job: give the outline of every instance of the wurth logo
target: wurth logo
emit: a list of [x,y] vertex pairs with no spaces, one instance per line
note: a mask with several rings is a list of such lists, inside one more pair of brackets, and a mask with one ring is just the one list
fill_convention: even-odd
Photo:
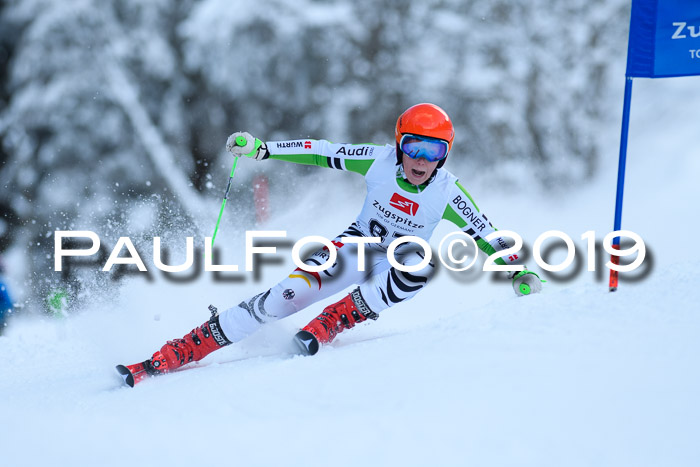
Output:
[[390,205],[395,208],[407,214],[411,215],[415,215],[418,209],[419,205],[415,202],[408,199],[402,196],[395,192],[390,200]]
[[307,149],[311,149],[312,146],[311,141],[305,141],[304,144],[304,148]]

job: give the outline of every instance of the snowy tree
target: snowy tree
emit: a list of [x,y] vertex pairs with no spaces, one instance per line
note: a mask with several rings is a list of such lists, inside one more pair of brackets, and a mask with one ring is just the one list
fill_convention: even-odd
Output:
[[349,141],[391,141],[395,117],[405,108],[420,101],[433,101],[446,108],[457,125],[457,152],[482,165],[496,165],[506,160],[531,160],[542,183],[552,185],[585,179],[594,172],[599,150],[596,134],[607,120],[610,66],[624,59],[625,22],[628,18],[628,1],[614,0],[555,2],[551,0],[525,1],[430,1],[424,2],[368,1],[306,2],[289,9],[283,2],[269,2],[269,8],[256,9],[251,2],[232,10],[223,0],[207,0],[197,5],[182,27],[187,67],[202,71],[210,87],[242,101],[235,106],[247,127],[273,137],[288,138],[314,136]]
[[24,219],[27,228],[24,240],[34,253],[31,263],[34,285],[47,281],[49,289],[58,278],[51,274],[52,231],[62,229],[101,230],[101,235],[112,244],[122,235],[147,237],[176,224],[182,227],[200,211],[200,202],[189,176],[195,165],[190,154],[182,149],[189,144],[188,127],[180,119],[185,110],[177,108],[187,83],[176,65],[177,59],[167,39],[175,25],[176,8],[167,3],[116,2],[112,5],[93,1],[63,3],[40,1],[11,2],[6,11],[7,21],[23,29],[7,85],[12,99],[2,115],[3,148],[14,155],[6,170],[8,195]]

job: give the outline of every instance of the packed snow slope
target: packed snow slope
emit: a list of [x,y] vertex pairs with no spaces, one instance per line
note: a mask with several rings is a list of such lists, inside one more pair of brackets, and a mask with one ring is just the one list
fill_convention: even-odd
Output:
[[[102,305],[62,320],[17,319],[0,340],[1,454],[5,466],[288,465],[345,465],[606,466],[700,466],[699,354],[700,254],[693,244],[697,236],[700,163],[696,111],[689,93],[697,92],[698,79],[636,82],[623,228],[635,231],[648,243],[651,265],[642,281],[622,283],[616,294],[607,292],[607,275],[581,270],[565,281],[551,274],[542,294],[517,298],[507,282],[494,282],[484,273],[455,275],[442,268],[428,288],[411,301],[384,312],[379,320],[345,333],[314,357],[286,356],[292,334],[322,310],[323,304],[315,305],[205,359],[198,368],[147,381],[133,389],[122,387],[113,366],[143,360],[170,338],[179,337],[208,318],[207,304],[229,307],[285,276],[292,263],[264,265],[261,278],[224,283],[206,277],[179,285],[163,280],[156,271],[152,282],[136,277],[118,290],[106,291]],[[499,191],[487,181],[460,177],[498,228],[516,230],[530,243],[545,230],[563,230],[584,248],[580,235],[594,229],[599,240],[611,229],[617,164],[617,138],[611,138],[610,160],[595,182],[555,197],[533,190]],[[362,202],[362,195],[328,191],[323,199],[300,196],[300,208],[278,216],[264,228],[288,230],[290,239],[312,234],[332,237],[349,223]],[[218,241],[231,246],[230,263],[242,259],[240,232],[223,231]],[[329,173],[329,183],[349,174]],[[435,234],[438,238],[451,230],[445,225]],[[345,206],[338,213],[326,206]],[[318,211],[330,213],[318,222]],[[668,101],[651,97],[666,93]]]

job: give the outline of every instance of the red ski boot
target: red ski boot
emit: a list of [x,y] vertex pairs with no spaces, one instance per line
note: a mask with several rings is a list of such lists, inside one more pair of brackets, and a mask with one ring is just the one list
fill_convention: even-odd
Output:
[[322,313],[314,319],[295,335],[294,339],[303,355],[313,355],[317,353],[321,344],[330,344],[337,335],[344,330],[352,328],[356,324],[364,321],[368,318],[376,320],[378,316],[366,304],[358,287],[341,300],[325,308]]
[[167,342],[160,350],[155,352],[149,360],[129,366],[119,365],[115,368],[123,378],[126,384],[132,387],[149,376],[155,376],[167,373],[193,361],[199,361],[212,352],[231,343],[225,336],[220,326],[218,316],[214,315],[209,320],[193,330],[182,338]]

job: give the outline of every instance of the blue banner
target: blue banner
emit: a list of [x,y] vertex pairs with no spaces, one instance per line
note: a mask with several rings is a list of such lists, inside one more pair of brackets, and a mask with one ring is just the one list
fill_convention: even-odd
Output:
[[632,0],[632,6],[627,63],[627,77],[647,77],[651,78],[700,75],[700,0]]

